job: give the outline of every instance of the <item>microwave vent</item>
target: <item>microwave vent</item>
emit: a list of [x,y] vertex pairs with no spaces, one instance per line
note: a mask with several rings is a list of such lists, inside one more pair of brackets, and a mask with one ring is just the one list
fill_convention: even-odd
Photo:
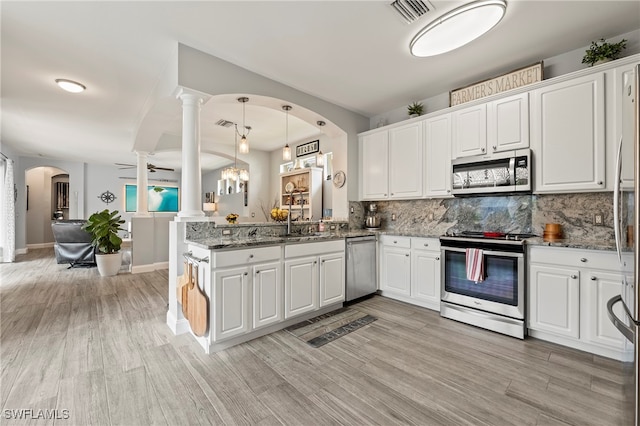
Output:
[[395,0],[390,4],[394,9],[407,24],[411,24],[425,14],[434,9],[433,5],[427,1],[421,0]]

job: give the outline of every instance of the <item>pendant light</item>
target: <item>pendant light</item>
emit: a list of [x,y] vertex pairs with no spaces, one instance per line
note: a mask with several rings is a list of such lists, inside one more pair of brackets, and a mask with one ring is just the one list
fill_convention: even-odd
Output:
[[[316,166],[319,167],[324,167],[324,155],[320,149],[316,156]],[[316,124],[318,125],[320,129],[327,124],[325,123],[327,122],[321,121],[323,120],[318,120]],[[322,130],[321,133],[322,135]]]
[[226,181],[227,179],[235,181],[240,180],[245,182],[249,180],[249,171],[243,168],[241,169],[237,168],[237,163],[238,143],[237,138],[239,133],[237,129],[237,125],[236,123],[235,142],[235,149],[234,166],[223,169],[221,173],[221,178]]
[[289,111],[293,108],[289,105],[283,105],[282,108],[286,113],[286,126],[285,130],[286,134],[286,139],[285,137],[286,144],[284,148],[283,149],[283,160],[288,161],[290,161],[292,157],[291,153],[291,149],[288,144],[288,115]]
[[[251,127],[245,125],[245,104],[249,101],[249,97],[241,97],[236,100],[242,103],[243,107],[243,132],[241,135],[238,133],[241,137],[239,148],[239,152],[243,154],[249,153],[249,145],[247,137],[251,129]],[[244,131],[248,132],[245,135]],[[237,125],[236,130],[237,132]]]

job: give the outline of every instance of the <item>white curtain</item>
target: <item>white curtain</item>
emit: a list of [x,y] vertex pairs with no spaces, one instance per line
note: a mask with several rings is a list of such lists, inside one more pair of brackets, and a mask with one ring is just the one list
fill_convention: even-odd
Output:
[[4,181],[2,196],[3,194],[2,204],[1,219],[3,224],[1,237],[2,255],[2,262],[15,262],[15,201],[14,178],[13,161],[7,158],[5,166]]

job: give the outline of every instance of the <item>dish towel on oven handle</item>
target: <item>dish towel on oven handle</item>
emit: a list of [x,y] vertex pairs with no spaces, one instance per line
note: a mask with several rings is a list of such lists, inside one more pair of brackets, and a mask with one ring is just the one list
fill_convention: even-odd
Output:
[[473,249],[469,248],[471,249],[466,249],[466,271],[467,279],[476,283],[482,282],[485,278],[484,273],[484,268],[483,253],[482,249]]

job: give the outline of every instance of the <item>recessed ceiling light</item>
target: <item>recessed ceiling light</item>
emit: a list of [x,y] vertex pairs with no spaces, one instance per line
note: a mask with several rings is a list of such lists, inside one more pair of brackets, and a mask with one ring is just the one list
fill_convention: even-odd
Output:
[[73,93],[78,93],[82,92],[87,89],[85,88],[87,87],[82,84],[71,80],[65,79],[56,79],[55,81],[58,85],[60,87],[64,90]]
[[433,56],[454,50],[474,40],[487,32],[501,20],[506,10],[506,0],[480,0],[462,6],[447,13],[433,21],[421,30],[413,39],[410,44],[410,51],[414,56],[423,57]]

